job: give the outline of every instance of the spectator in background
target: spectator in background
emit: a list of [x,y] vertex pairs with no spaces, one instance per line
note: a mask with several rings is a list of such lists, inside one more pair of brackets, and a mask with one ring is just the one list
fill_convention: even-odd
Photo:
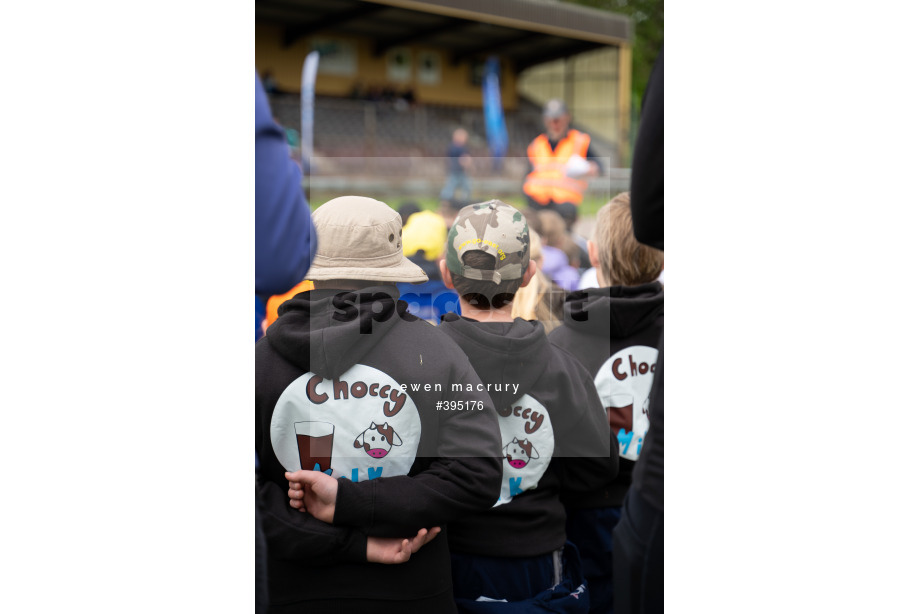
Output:
[[410,216],[421,211],[421,209],[416,201],[404,201],[400,206],[398,210],[402,223],[404,231],[409,218]]
[[528,224],[531,234],[536,233],[543,239],[544,235],[541,218],[536,210],[527,208],[521,211]]
[[469,154],[466,146],[468,138],[467,130],[458,127],[453,133],[451,143],[447,151],[448,178],[440,194],[441,201],[451,201],[459,187],[460,193],[459,199],[465,203],[470,201],[471,190],[468,172],[472,164],[472,159]]
[[535,138],[526,149],[531,169],[524,181],[523,188],[529,208],[557,211],[565,220],[566,228],[570,231],[578,216],[578,207],[582,202],[587,186],[587,178],[598,176],[602,171],[597,157],[590,145],[590,136],[585,133],[569,128],[571,117],[566,106],[561,100],[552,99],[544,106],[543,116],[546,132]]
[[[266,95],[256,72],[255,81],[255,248],[256,341],[261,336],[264,313],[264,297],[285,292],[302,280],[309,268],[317,246],[309,209],[302,191],[300,169],[291,158],[283,130],[272,118]],[[255,508],[256,614],[267,612],[268,600],[265,539],[261,521],[257,482]],[[256,455],[256,471],[259,467],[259,459]]]
[[560,325],[563,315],[563,307],[565,291],[547,277],[542,271],[543,260],[540,235],[533,231],[530,235],[531,258],[536,264],[536,271],[529,284],[517,290],[511,313],[512,317],[519,317],[525,320],[536,320],[542,322],[546,335]]
[[576,267],[579,260],[578,249],[566,231],[564,220],[556,211],[544,210],[536,213],[540,221],[541,235],[544,243],[543,248],[543,260],[542,271],[551,279],[562,288],[567,291],[576,290],[579,279],[579,273]]
[[568,257],[571,266],[581,271],[591,266],[587,253],[586,241],[580,241],[584,246],[575,241],[582,238],[567,229],[565,221],[556,211],[548,210],[541,210],[536,213],[540,217],[543,230],[542,234],[547,246],[564,251]]
[[542,270],[545,275],[561,288],[566,291],[571,291],[577,289],[579,278],[579,273],[569,262],[568,257],[563,251],[547,245],[543,247],[543,259]]
[[449,200],[441,200],[439,208],[439,212],[443,219],[446,227],[450,227],[452,225],[461,209],[469,203],[453,199]]
[[428,275],[428,281],[420,284],[402,283],[397,284],[401,299],[407,303],[409,313],[436,325],[440,323],[442,316],[448,313],[460,313],[457,293],[446,286],[441,277],[438,263],[443,253],[447,238],[447,228],[441,215],[430,211],[422,211],[410,215],[403,231],[403,253],[412,263],[417,265]]
[[[564,220],[556,212],[545,210],[538,212],[543,230],[543,236],[548,246],[561,250],[565,253],[572,267],[580,270],[590,267],[590,262],[585,248],[584,254],[574,239],[574,235],[567,231]],[[582,254],[585,258],[582,263]]]

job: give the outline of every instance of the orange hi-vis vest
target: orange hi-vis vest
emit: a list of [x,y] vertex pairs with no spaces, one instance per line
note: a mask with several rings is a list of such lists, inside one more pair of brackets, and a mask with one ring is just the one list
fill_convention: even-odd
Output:
[[573,155],[586,156],[590,141],[590,136],[576,130],[569,130],[566,136],[559,141],[554,152],[546,135],[542,134],[532,141],[527,150],[528,158],[535,169],[526,178],[523,187],[523,192],[541,205],[545,205],[552,201],[556,203],[570,202],[576,205],[581,204],[587,185],[586,181],[568,177],[565,173],[565,165]]

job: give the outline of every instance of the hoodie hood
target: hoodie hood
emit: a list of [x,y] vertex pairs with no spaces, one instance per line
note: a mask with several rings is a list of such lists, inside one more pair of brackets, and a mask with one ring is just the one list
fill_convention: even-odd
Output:
[[451,337],[466,353],[475,371],[483,375],[481,379],[496,407],[506,407],[524,394],[528,394],[541,377],[550,362],[551,351],[542,323],[517,318],[512,322],[479,322],[450,313],[443,317],[439,328]]
[[582,290],[570,293],[565,299],[563,324],[568,327],[610,338],[622,338],[630,336],[652,325],[658,317],[662,316],[664,307],[663,286],[658,282],[636,286],[617,286]]
[[338,377],[358,362],[380,342],[395,325],[398,319],[413,320],[418,319],[406,311],[406,302],[398,301],[399,293],[394,286],[374,286],[356,290],[325,289],[299,293],[278,308],[279,318],[267,329],[266,338],[273,348],[287,360],[301,368],[329,379]]

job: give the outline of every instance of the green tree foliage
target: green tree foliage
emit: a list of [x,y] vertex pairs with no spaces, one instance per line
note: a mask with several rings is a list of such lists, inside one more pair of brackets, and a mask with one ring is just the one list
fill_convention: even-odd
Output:
[[635,35],[632,60],[632,89],[633,107],[637,110],[657,56],[663,45],[664,33],[664,0],[563,0],[567,2],[630,16],[634,23],[634,31]]
[[[634,36],[632,56],[631,109],[631,130],[629,151],[632,151],[637,133],[642,98],[656,59],[663,46],[664,32],[664,0],[563,0],[561,1],[626,15],[632,18],[634,25]],[[622,162],[625,166],[631,164],[631,152]]]

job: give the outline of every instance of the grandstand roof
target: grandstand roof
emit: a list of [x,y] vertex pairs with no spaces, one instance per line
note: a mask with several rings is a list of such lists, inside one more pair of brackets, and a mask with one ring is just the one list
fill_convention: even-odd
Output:
[[447,50],[453,63],[497,53],[510,60],[517,71],[539,64],[605,46],[618,46],[632,41],[632,21],[627,16],[549,0],[255,0],[255,16],[257,20],[284,24],[284,45],[289,46],[303,37],[322,32],[374,39],[374,54],[382,55],[390,48],[411,43],[427,45]]

